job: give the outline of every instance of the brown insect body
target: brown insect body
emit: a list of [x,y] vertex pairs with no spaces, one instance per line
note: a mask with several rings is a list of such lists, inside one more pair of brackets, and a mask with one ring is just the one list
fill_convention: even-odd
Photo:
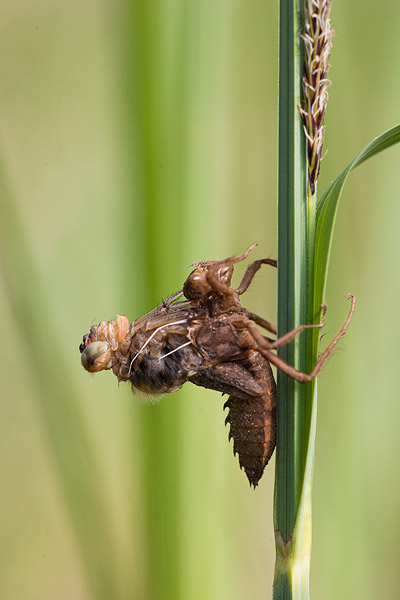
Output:
[[[253,322],[272,332],[276,332],[274,326],[241,306],[239,296],[245,292],[261,263],[276,266],[276,261],[265,259],[256,261],[249,266],[239,287],[235,290],[230,285],[234,264],[245,259],[255,243],[243,255],[220,261],[195,263],[194,270],[186,280],[182,291],[176,293],[151,312],[129,325],[127,317],[118,315],[117,321],[102,322],[96,327],[92,327],[80,346],[82,364],[90,373],[110,368],[120,381],[130,381],[133,390],[154,396],[177,391],[186,381],[230,395],[224,406],[230,410],[225,422],[230,424],[229,438],[234,440],[234,454],[238,453],[240,466],[244,469],[251,485],[256,487],[274,450],[276,434],[276,387],[270,364],[272,362],[297,380],[305,382],[313,378],[322,367],[335,344],[344,333],[351,318],[354,304],[345,325],[322,356],[310,376],[299,372],[282,361],[270,351],[283,343],[287,343],[300,331],[308,326],[302,326],[275,342],[261,335]],[[187,300],[179,300],[184,294]]]
[[[113,346],[111,342],[112,336],[116,337],[121,322],[128,321],[125,316],[118,316],[118,321],[102,322],[96,327],[92,327],[88,335],[89,339],[85,340],[86,335],[81,346],[82,352],[94,342],[102,342],[106,344],[107,362],[97,369],[94,361],[93,367],[86,369],[92,372],[110,368],[120,381],[131,381],[133,390],[145,394],[158,396],[176,391],[187,381],[189,376],[197,371],[201,364],[202,360],[194,347],[183,346],[189,344],[188,331],[188,310],[190,303],[186,301],[167,305],[163,305],[133,323],[118,344]],[[177,347],[181,349],[176,353]]]

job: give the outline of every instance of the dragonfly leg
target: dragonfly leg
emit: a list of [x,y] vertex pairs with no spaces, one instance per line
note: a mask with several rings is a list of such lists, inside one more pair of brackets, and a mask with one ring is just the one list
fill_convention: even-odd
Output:
[[239,295],[243,294],[248,288],[256,273],[258,271],[262,264],[267,264],[272,266],[277,267],[277,261],[273,259],[265,258],[267,259],[260,259],[256,261],[249,265],[238,288],[237,287],[236,291]]
[[247,309],[243,309],[246,314],[250,320],[254,321],[257,324],[268,331],[276,335],[277,331],[277,330],[276,326],[265,319]]
[[324,327],[324,322],[319,324],[311,325],[303,325],[299,326],[285,334],[276,340],[272,341],[268,339],[261,335],[257,329],[252,324],[250,325],[251,331],[254,337],[260,340],[260,335],[262,340],[264,340],[265,346],[269,349],[275,349],[286,345],[292,341],[298,334],[307,329],[316,328],[320,328]]
[[286,334],[274,342],[271,342],[262,336],[255,326],[250,323],[250,330],[256,343],[257,343],[259,352],[280,370],[297,381],[303,383],[309,382],[315,378],[324,366],[339,341],[345,334],[353,316],[355,307],[355,296],[351,294],[347,297],[351,300],[351,306],[346,320],[342,327],[321,355],[311,372],[309,374],[299,371],[274,354],[271,350],[291,341],[299,332],[306,328],[314,326],[301,326]]

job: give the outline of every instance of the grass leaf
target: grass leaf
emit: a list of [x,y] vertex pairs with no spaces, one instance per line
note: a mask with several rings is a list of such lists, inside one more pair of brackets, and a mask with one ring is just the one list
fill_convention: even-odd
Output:
[[348,176],[352,170],[373,156],[399,142],[400,142],[400,125],[396,125],[376,138],[361,151],[338,176],[332,183],[317,202],[316,229],[315,251],[314,292],[314,311],[318,311],[320,306],[323,302],[326,285],[328,265],[333,233],[339,201],[342,193],[343,188]]

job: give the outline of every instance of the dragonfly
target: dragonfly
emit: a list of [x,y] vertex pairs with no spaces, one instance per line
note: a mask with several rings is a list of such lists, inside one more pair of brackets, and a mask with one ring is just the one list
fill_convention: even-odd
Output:
[[245,260],[258,243],[252,243],[243,254],[216,261],[200,261],[188,266],[194,268],[183,284],[183,288],[165,300],[155,309],[131,323],[125,315],[117,315],[117,318],[91,327],[79,346],[82,366],[91,373],[110,369],[120,382],[130,381],[134,393],[144,394],[152,398],[177,391],[187,382],[220,392],[229,397],[223,407],[229,411],[225,422],[230,425],[229,440],[233,439],[233,450],[251,485],[256,488],[273,453],[276,443],[276,410],[277,394],[272,365],[302,384],[312,381],[324,366],[338,342],[345,334],[354,313],[355,297],[350,294],[351,306],[345,323],[321,355],[310,373],[304,373],[291,366],[275,353],[278,348],[289,343],[305,329],[323,327],[324,323],[301,325],[276,339],[270,337],[277,334],[276,326],[241,305],[241,297],[248,289],[255,275],[263,264],[277,268],[277,261],[269,258],[257,259],[249,265],[238,287],[234,288],[231,283],[235,265]]

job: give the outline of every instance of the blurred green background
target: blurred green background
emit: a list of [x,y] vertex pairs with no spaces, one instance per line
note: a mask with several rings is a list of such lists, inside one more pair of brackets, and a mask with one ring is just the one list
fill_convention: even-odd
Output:
[[[253,257],[276,256],[277,5],[264,1],[118,1],[3,0],[0,25],[0,194],[0,314],[2,332],[0,430],[0,597],[8,600],[211,599],[270,598],[274,563],[272,516],[274,465],[268,466],[259,489],[251,491],[228,442],[220,394],[190,386],[154,405],[145,405],[108,373],[91,378],[80,366],[78,345],[92,323],[126,313],[132,321],[181,287],[189,262],[223,257],[243,251],[254,240],[260,244]],[[325,333],[328,338],[339,328],[349,308],[344,295],[350,291],[357,295],[357,311],[349,333],[319,379],[319,412],[314,491],[312,594],[316,599],[400,597],[400,479],[400,410],[398,388],[400,286],[399,282],[400,150],[395,147],[361,166],[349,179],[339,211],[326,299],[328,306]],[[335,30],[325,148],[319,190],[323,189],[372,138],[399,121],[400,79],[398,73],[400,7],[388,1],[336,2],[332,12]],[[246,305],[275,322],[276,274],[265,268],[246,296]]]

